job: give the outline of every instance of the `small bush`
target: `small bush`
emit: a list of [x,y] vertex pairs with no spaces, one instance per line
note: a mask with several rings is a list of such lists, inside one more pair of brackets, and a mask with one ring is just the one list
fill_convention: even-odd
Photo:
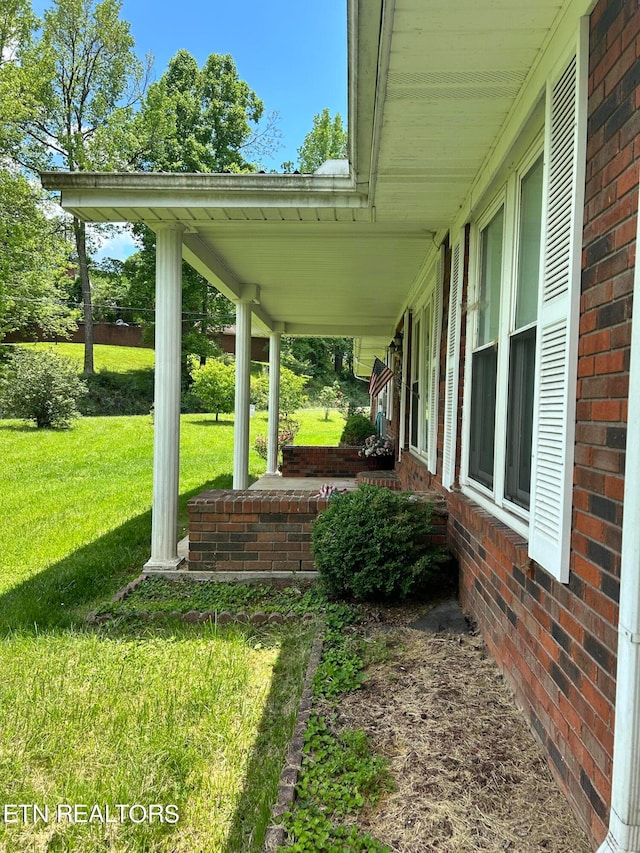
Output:
[[399,493],[382,487],[363,485],[359,489],[333,498],[314,523],[312,531],[312,546],[316,565],[325,588],[330,594],[362,600],[373,599],[400,600],[426,584],[439,571],[444,555],[440,549],[435,549],[426,544],[426,537],[431,529],[431,504],[414,500],[408,493]]
[[206,364],[196,369],[193,373],[193,384],[191,390],[194,395],[201,400],[209,411],[215,412],[217,421],[220,413],[233,413],[235,402],[235,369],[233,364],[228,364],[220,359],[209,359]]
[[[281,416],[279,420],[278,447],[278,459],[282,461],[282,446],[292,444],[300,428],[300,423],[295,420]],[[260,457],[266,460],[268,455],[268,444],[267,437],[263,435],[258,435],[255,440],[254,448]]]
[[352,414],[347,419],[340,440],[340,445],[355,445],[362,446],[367,438],[375,433],[375,428],[370,420],[367,416],[360,414]]
[[86,384],[78,376],[76,362],[60,356],[48,350],[30,350],[18,348],[12,356],[3,378],[0,396],[0,407],[5,417],[13,417],[35,422],[37,428],[67,428],[75,418],[79,417],[78,402],[87,392]]

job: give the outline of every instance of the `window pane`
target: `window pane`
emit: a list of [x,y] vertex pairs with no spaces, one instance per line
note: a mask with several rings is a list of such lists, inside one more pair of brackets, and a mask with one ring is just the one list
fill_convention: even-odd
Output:
[[481,346],[498,338],[499,324],[500,299],[502,264],[502,253],[504,213],[502,207],[481,234],[481,256],[480,277],[478,338],[475,346]]
[[424,450],[428,450],[429,429],[428,431],[429,418],[431,367],[431,331],[432,319],[431,315],[432,307],[432,302],[428,303],[424,316],[425,330],[423,359],[425,367],[425,377],[423,393],[425,417],[425,425],[423,441]]
[[493,477],[495,426],[497,348],[489,347],[472,355],[471,421],[469,471],[470,476],[489,488],[493,488]]
[[535,369],[535,350],[536,332],[534,327],[511,337],[508,400],[506,460],[505,481],[505,496],[516,504],[528,509],[530,500],[533,406]]
[[515,329],[536,321],[537,311],[541,233],[543,163],[541,157],[521,181],[521,199],[520,214],[518,272]]
[[421,328],[420,319],[414,321],[412,332],[411,389],[410,443],[412,447],[418,447],[419,408],[420,404],[419,374],[420,368],[420,340]]

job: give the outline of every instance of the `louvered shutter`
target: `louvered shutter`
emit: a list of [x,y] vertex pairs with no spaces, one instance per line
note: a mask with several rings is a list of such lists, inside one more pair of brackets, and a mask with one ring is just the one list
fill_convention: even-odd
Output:
[[464,230],[459,239],[454,245],[452,251],[446,365],[443,453],[443,464],[442,481],[445,488],[451,490],[455,477],[456,441],[457,437],[459,353],[463,280],[464,246]]
[[436,281],[432,304],[432,324],[430,337],[429,370],[429,387],[428,456],[428,470],[435,475],[437,467],[438,400],[439,394],[440,341],[442,317],[442,299],[444,275],[444,262],[445,248],[441,245],[437,266]]
[[586,78],[580,61],[587,51],[579,50],[561,72],[548,86],[545,152],[547,161],[544,197],[541,277],[538,312],[537,351],[537,380],[534,403],[532,476],[529,546],[529,555],[559,580],[566,583],[569,573],[574,447],[581,239],[584,191],[585,125]]

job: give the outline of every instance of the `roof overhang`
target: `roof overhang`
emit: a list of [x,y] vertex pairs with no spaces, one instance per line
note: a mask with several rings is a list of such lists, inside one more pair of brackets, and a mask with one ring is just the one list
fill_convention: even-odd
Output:
[[455,9],[448,0],[348,0],[350,168],[336,164],[313,175],[236,174],[231,175],[75,173],[47,172],[41,176],[46,189],[61,190],[63,207],[82,220],[100,222],[144,222],[152,228],[173,222],[184,228],[183,257],[232,300],[252,298],[256,317],[265,329],[296,335],[345,335],[364,338],[360,350],[366,363],[390,341],[411,292],[416,292],[446,231],[465,222],[493,177],[509,162],[510,147],[537,109],[550,63],[593,1],[587,0],[456,0]]

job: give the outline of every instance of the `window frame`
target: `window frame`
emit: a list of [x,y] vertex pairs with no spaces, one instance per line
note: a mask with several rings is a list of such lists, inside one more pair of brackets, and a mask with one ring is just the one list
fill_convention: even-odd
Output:
[[[506,478],[507,426],[511,339],[516,332],[515,327],[519,252],[522,181],[541,157],[545,158],[543,127],[532,144],[495,195],[471,225],[469,267],[469,296],[467,314],[467,347],[465,357],[460,485],[463,492],[524,537],[528,537],[530,511],[511,500],[505,494]],[[471,413],[473,354],[481,351],[490,346],[497,346],[496,389],[494,439],[493,487],[489,488],[470,474],[471,433],[472,423]],[[479,314],[477,307],[480,292],[482,233],[502,207],[504,211],[503,228],[500,303],[497,340],[478,346]],[[538,325],[538,311],[535,320],[516,331],[521,332]],[[541,222],[541,247],[543,222]],[[543,158],[543,170],[547,166]]]
[[[431,380],[433,366],[438,361],[440,325],[437,315],[437,288],[442,285],[438,283],[438,276],[434,273],[429,284],[424,290],[423,297],[411,311],[410,373],[408,387],[410,397],[409,416],[408,445],[410,454],[428,466],[430,455],[428,423],[426,417],[427,408],[432,397]],[[415,359],[418,363],[418,401],[413,393]],[[414,408],[417,404],[417,444],[412,443]],[[418,322],[420,326],[419,340],[416,340],[415,329]],[[433,346],[434,333],[438,341],[438,347]]]

